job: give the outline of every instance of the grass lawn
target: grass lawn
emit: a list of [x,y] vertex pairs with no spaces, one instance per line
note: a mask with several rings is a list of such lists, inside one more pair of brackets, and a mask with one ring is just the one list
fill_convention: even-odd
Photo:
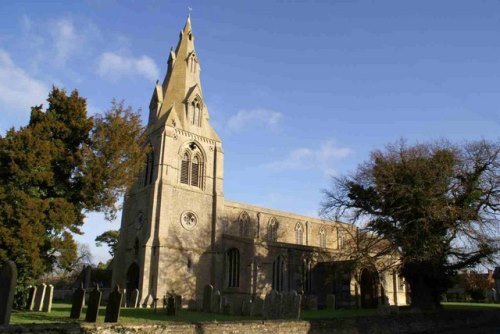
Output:
[[[153,323],[158,323],[167,321],[174,322],[207,322],[218,321],[216,322],[231,321],[260,320],[260,317],[237,316],[233,316],[184,310],[177,312],[177,316],[166,316],[161,309],[155,313],[153,309],[140,308],[136,309],[128,308],[121,309],[120,323],[134,324]],[[54,302],[51,313],[23,311],[13,311],[11,318],[11,324],[42,323],[68,323],[76,321],[69,319],[71,304],[55,303]],[[301,320],[327,319],[375,315],[377,314],[376,309],[347,309],[345,310],[307,310],[303,311]],[[470,309],[495,308],[500,311],[500,304],[466,303],[453,303],[443,303],[444,309]],[[98,323],[104,322],[105,307],[101,307],[99,312]],[[82,320],[85,316],[86,309],[84,308],[81,318]]]

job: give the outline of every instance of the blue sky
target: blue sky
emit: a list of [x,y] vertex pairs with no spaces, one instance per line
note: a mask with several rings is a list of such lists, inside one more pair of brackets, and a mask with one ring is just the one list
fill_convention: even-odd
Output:
[[[180,29],[184,26],[188,6],[192,7],[192,22],[196,47],[202,69],[202,85],[212,122],[222,139],[225,152],[225,196],[229,199],[315,216],[322,198],[321,190],[329,185],[330,176],[349,172],[368,157],[370,151],[405,136],[412,143],[444,138],[456,141],[500,138],[500,1],[346,1],[132,1],[41,1],[0,2],[0,132],[28,123],[30,106],[44,102],[51,85],[77,90],[88,99],[89,113],[106,111],[114,97],[142,110],[144,119],[156,79],[163,80],[170,47],[176,45]],[[119,229],[119,221],[108,223],[98,214],[90,214],[84,227],[85,235],[76,238],[91,247],[96,262],[108,258],[106,248],[95,248],[94,237],[108,229]]]

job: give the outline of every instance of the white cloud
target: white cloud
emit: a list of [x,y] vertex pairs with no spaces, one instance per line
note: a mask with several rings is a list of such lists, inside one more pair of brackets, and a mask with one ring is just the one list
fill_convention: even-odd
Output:
[[159,77],[159,70],[153,59],[147,56],[143,55],[137,58],[125,56],[117,53],[109,52],[104,52],[99,58],[97,71],[99,75],[115,80],[124,76],[139,75],[149,80],[157,80]]
[[276,171],[287,170],[300,170],[318,168],[328,175],[333,175],[337,173],[333,167],[335,161],[346,157],[352,153],[352,149],[345,147],[341,147],[331,140],[327,140],[321,144],[319,148],[298,148],[290,152],[284,159],[272,162],[267,166]]
[[228,119],[227,124],[228,128],[233,131],[238,131],[243,129],[246,127],[250,127],[254,128],[257,126],[263,126],[269,128],[275,128],[279,124],[283,117],[283,115],[279,112],[267,109],[257,108],[258,109],[245,110],[241,110],[236,114],[232,116]]
[[13,114],[19,111],[24,111],[29,114],[31,106],[38,105],[45,102],[49,89],[43,82],[32,77],[25,71],[14,63],[11,57],[6,51],[0,49],[0,105],[6,108],[5,112],[9,112]]
[[59,64],[64,65],[67,61],[83,44],[83,40],[84,38],[76,33],[73,21],[67,18],[59,19],[52,23],[50,31],[54,42],[55,50],[55,61]]

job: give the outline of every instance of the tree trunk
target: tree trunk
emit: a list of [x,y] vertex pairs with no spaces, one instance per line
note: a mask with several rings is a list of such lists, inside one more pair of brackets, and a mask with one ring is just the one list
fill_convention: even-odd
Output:
[[447,279],[443,273],[441,268],[432,263],[426,262],[419,262],[417,263],[405,264],[403,267],[403,275],[410,286],[410,296],[411,300],[410,305],[412,309],[416,309],[425,310],[440,308],[440,297],[446,286],[445,282]]

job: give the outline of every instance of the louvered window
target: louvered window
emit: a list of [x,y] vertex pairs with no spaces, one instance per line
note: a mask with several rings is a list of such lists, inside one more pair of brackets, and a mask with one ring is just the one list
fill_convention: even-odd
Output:
[[191,164],[191,185],[194,186],[198,187],[199,185],[199,172],[200,168],[199,164],[199,160],[198,156],[195,156]]
[[189,184],[189,157],[187,153],[186,153],[183,158],[181,165],[181,183],[188,184]]

